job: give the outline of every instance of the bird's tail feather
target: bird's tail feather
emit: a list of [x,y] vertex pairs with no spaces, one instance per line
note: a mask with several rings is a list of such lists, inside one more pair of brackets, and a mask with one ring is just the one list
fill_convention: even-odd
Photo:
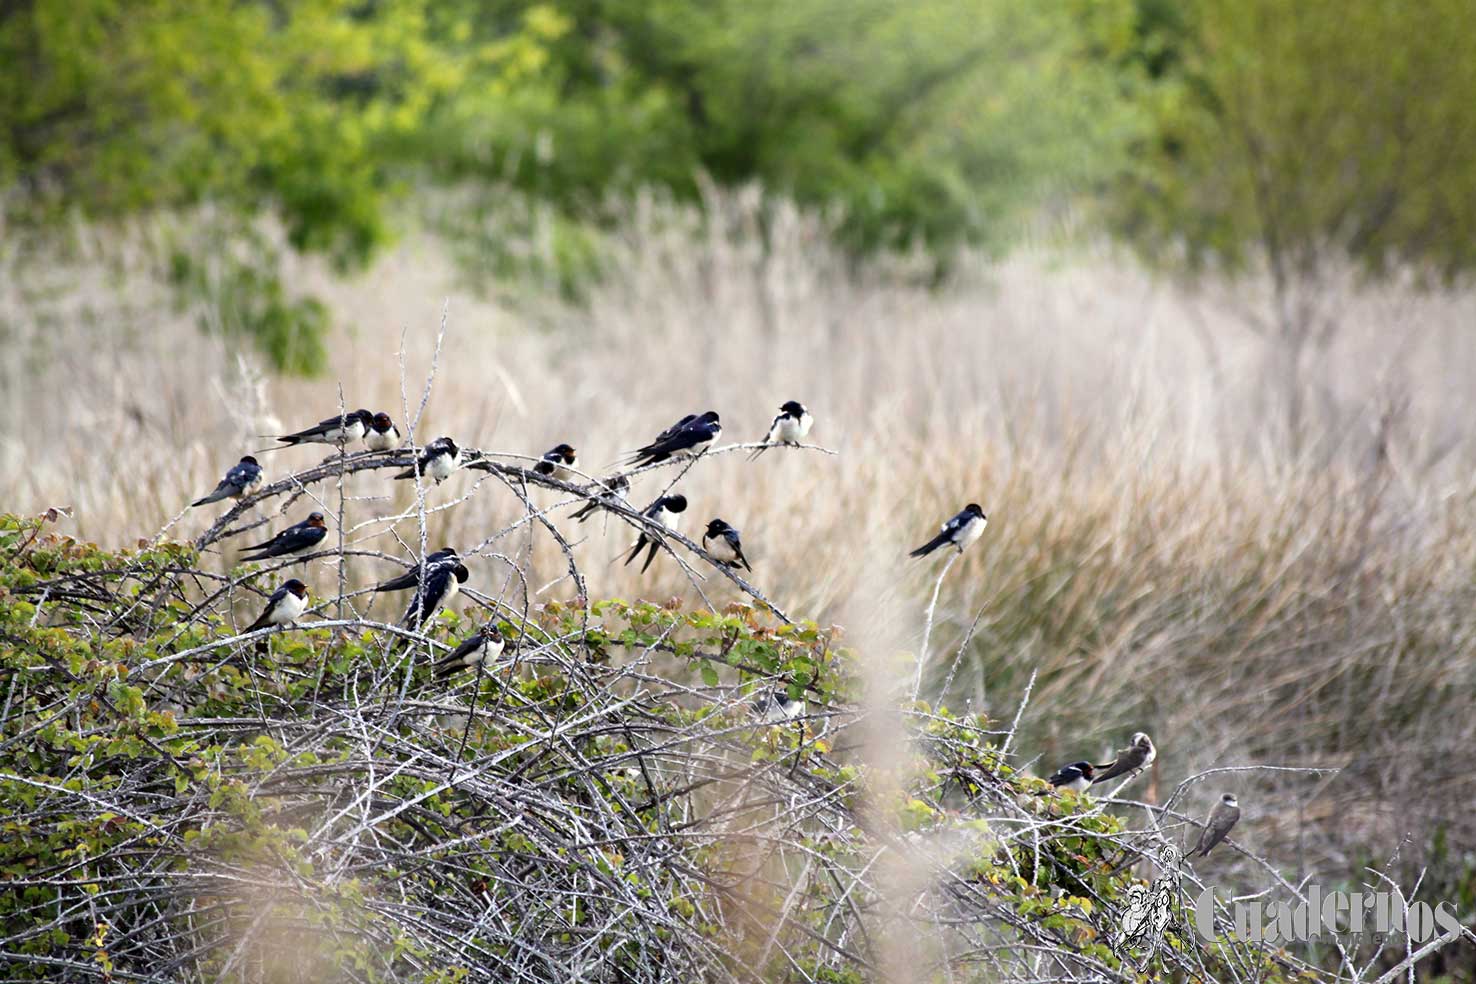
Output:
[[910,552],[909,556],[914,558],[925,556],[938,548],[947,542],[947,534],[940,534],[932,540],[916,549]]

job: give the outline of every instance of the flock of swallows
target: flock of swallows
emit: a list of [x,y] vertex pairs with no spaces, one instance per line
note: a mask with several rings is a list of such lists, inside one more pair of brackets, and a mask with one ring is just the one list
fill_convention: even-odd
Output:
[[[407,572],[375,586],[378,593],[414,589],[402,625],[417,630],[468,581],[469,571],[454,548],[449,547],[433,552]],[[345,446],[361,439],[369,451],[398,450],[401,436],[388,413],[361,409],[322,420],[314,426],[280,437],[276,449],[307,444]],[[723,430],[718,412],[686,415],[629,456],[626,463],[634,469],[679,457],[696,457],[715,445]],[[1137,732],[1111,763],[1099,766],[1084,760],[1065,764],[1046,780],[1053,789],[1082,793],[1095,784],[1138,773],[1153,763],[1157,751],[1147,733]],[[506,642],[495,623],[488,622],[434,666],[437,679],[498,660]],[[315,510],[304,520],[247,549],[245,559],[254,561],[297,554],[318,544],[327,534],[324,514]],[[921,558],[946,545],[961,552],[983,534],[988,519],[979,504],[971,503],[944,523],[937,535],[908,554]],[[463,465],[462,451],[450,437],[439,437],[422,447],[413,465],[395,476],[396,481],[429,478],[439,485]],[[274,591],[261,615],[242,633],[292,625],[308,608],[308,588],[294,577]],[[813,417],[801,402],[790,400],[781,405],[752,461],[773,445],[799,445],[813,425]],[[263,483],[263,471],[256,458],[248,454],[232,467],[210,493],[192,503],[194,507],[249,494]],[[701,541],[704,550],[719,564],[750,570],[738,530],[719,517],[709,521]],[[1241,816],[1235,795],[1226,793],[1214,807],[1190,856],[1205,856],[1225,837]],[[780,687],[760,697],[755,710],[768,723],[794,719],[806,714],[805,703]],[[536,473],[565,482],[577,480],[577,451],[562,442],[545,453],[533,467]],[[572,515],[582,523],[603,506],[623,503],[631,485],[625,473],[617,473],[598,482],[599,494]],[[656,527],[675,531],[688,503],[682,494],[662,494],[641,512]],[[642,530],[625,561],[626,565],[648,549],[642,572],[649,568],[661,546],[658,537]]]

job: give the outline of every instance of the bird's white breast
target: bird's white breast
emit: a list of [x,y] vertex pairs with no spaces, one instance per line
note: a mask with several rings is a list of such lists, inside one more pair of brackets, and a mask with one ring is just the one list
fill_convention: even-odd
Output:
[[718,560],[729,561],[735,560],[737,555],[732,546],[726,538],[721,536],[704,537],[703,543],[708,552]]
[[442,453],[431,458],[426,467],[426,472],[438,482],[443,480],[450,476],[457,466],[457,456],[449,453]]
[[305,612],[307,605],[307,599],[288,592],[274,608],[269,619],[271,623],[280,625],[293,622]]
[[365,444],[369,450],[378,451],[390,450],[394,445],[396,432],[392,429],[386,432],[370,431],[365,438]]
[[957,539],[960,548],[970,545],[981,537],[987,524],[987,520],[975,517],[966,522]]
[[807,411],[798,418],[787,416],[781,416],[775,423],[773,440],[789,443],[799,443],[809,431],[813,421],[811,416]]

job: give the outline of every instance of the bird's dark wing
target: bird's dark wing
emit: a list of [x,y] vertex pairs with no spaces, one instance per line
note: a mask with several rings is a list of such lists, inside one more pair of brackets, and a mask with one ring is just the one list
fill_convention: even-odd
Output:
[[326,535],[326,528],[300,524],[282,531],[266,543],[247,549],[251,551],[259,551],[255,559],[281,556],[304,550],[320,542]]
[[1239,819],[1240,813],[1238,808],[1217,808],[1212,811],[1195,851],[1202,857],[1207,856],[1210,851],[1223,840]]
[[1126,774],[1138,768],[1142,765],[1144,754],[1141,750],[1134,746],[1130,746],[1119,751],[1116,758],[1113,762],[1096,767],[1101,770],[1094,779],[1094,784],[1099,784]]
[[751,567],[745,557],[742,550],[739,532],[731,527],[722,534],[731,546],[735,553],[737,563],[751,572]]
[[952,534],[950,530],[946,528],[932,539],[909,553],[909,557],[922,557],[951,542]]
[[402,574],[381,583],[374,588],[375,592],[385,592],[402,590],[416,586],[420,579],[420,565],[417,564],[409,570]]
[[[329,431],[337,428],[341,421],[339,417],[333,417],[321,421],[317,424],[294,433],[281,436],[277,440],[290,444],[323,436]],[[346,416],[342,421],[346,427],[350,421]]]
[[263,610],[256,620],[241,632],[248,633],[266,627],[270,624],[268,620],[276,607],[286,595],[288,589],[284,586],[274,591]]
[[403,622],[410,628],[418,628],[433,615],[445,596],[450,580],[454,575],[452,569],[445,567],[433,568],[420,590],[417,590],[408,607]]
[[653,463],[664,461],[676,452],[690,448],[708,437],[708,432],[706,428],[692,426],[697,420],[696,415],[688,415],[672,427],[663,432],[650,444],[633,452],[629,459],[633,463]]
[[464,666],[468,658],[479,650],[486,644],[486,640],[481,631],[477,631],[448,655],[436,663],[436,675],[438,679],[451,675]]

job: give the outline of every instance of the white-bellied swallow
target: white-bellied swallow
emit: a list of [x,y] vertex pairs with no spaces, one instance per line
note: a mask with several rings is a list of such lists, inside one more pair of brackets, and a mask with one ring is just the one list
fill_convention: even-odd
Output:
[[462,563],[442,564],[429,569],[425,577],[419,584],[407,608],[402,624],[405,628],[418,629],[444,604],[450,601],[460,589],[460,585],[469,579],[469,571]]
[[752,714],[763,724],[777,724],[804,716],[807,712],[806,700],[790,697],[788,685],[782,684],[772,689],[765,690],[755,697],[751,704]]
[[1189,851],[1190,858],[1196,855],[1204,857],[1225,838],[1238,821],[1241,815],[1236,796],[1227,792],[1221,798],[1209,815],[1195,847]]
[[259,486],[263,480],[263,472],[256,459],[250,455],[242,457],[238,463],[230,468],[224,477],[211,493],[191,503],[192,508],[229,498],[241,498]]
[[460,462],[460,450],[451,438],[442,436],[437,438],[423,447],[414,466],[394,476],[398,480],[414,479],[417,474],[433,479],[438,485],[455,471]]
[[577,451],[567,443],[561,443],[545,453],[532,469],[539,474],[565,482],[571,482],[578,477],[574,470],[577,466]]
[[688,415],[662,432],[649,444],[633,452],[628,461],[637,467],[665,461],[677,455],[696,456],[705,451],[715,443],[722,433],[718,412],[708,411],[698,416]]
[[780,406],[780,412],[773,420],[764,439],[766,446],[754,451],[748,460],[754,460],[771,446],[778,445],[798,445],[809,432],[813,424],[813,418],[804,405],[791,399]]
[[629,480],[623,473],[604,478],[600,484],[603,489],[594,500],[587,503],[571,516],[583,523],[601,507],[606,507],[618,504],[626,504],[626,496],[630,486]]
[[[255,561],[283,556],[307,550],[323,540],[327,532],[324,514],[315,510],[304,520],[280,531],[267,541],[244,549],[242,560]],[[255,552],[253,556],[244,555]]]
[[313,443],[329,444],[342,446],[362,438],[372,424],[374,415],[368,409],[360,409],[327,418],[312,426],[291,434],[280,436],[276,439],[286,446]]
[[381,411],[373,415],[364,437],[365,446],[371,451],[380,451],[393,450],[399,446],[401,438],[398,430],[389,414]]
[[453,675],[461,670],[494,663],[505,649],[505,639],[497,626],[489,621],[448,655],[435,664],[435,678],[439,680]]
[[702,538],[703,549],[718,562],[729,567],[740,566],[751,572],[751,568],[743,553],[739,531],[720,518],[715,518],[709,522]]
[[[422,579],[422,565],[417,563],[404,573],[380,583],[374,588],[374,592],[392,592],[416,587]],[[441,567],[453,567],[461,563],[458,552],[454,548],[446,547],[426,555],[423,567],[432,571]]]
[[[1077,761],[1063,766],[1045,780],[1055,789],[1067,789],[1079,793],[1086,791],[1092,783],[1095,767],[1088,761]],[[1040,795],[1044,795],[1050,791],[1041,791]]]
[[[657,525],[670,530],[676,530],[679,524],[679,516],[687,507],[687,501],[684,495],[674,494],[660,497],[643,511],[643,516]],[[649,553],[641,569],[642,573],[647,570],[657,555],[660,543],[659,539],[643,529],[625,562],[628,566],[640,553],[643,548],[649,545]]]
[[1094,779],[1095,783],[1103,783],[1115,778],[1135,773],[1151,765],[1156,757],[1156,749],[1151,739],[1146,733],[1138,732],[1133,734],[1128,746],[1120,750],[1113,762],[1095,766],[1099,772]]
[[943,524],[940,533],[930,541],[910,552],[909,557],[922,557],[945,545],[954,545],[960,552],[981,536],[987,524],[987,518],[979,504],[971,503],[963,510]]
[[264,610],[254,622],[243,630],[241,634],[249,633],[269,626],[288,625],[294,623],[306,610],[308,602],[308,589],[301,580],[294,578],[288,580],[272,593]]

